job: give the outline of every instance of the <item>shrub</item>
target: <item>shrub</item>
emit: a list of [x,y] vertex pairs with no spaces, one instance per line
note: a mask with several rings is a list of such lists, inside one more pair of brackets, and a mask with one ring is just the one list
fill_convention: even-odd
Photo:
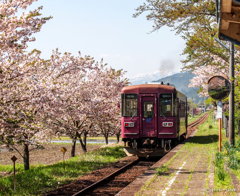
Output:
[[161,175],[159,174],[164,173],[168,172],[168,168],[165,166],[160,167],[155,169],[157,171],[157,175]]
[[226,173],[224,169],[224,157],[223,153],[219,152],[217,152],[215,156],[215,159],[213,163],[214,163],[215,168],[215,172],[217,175],[219,179],[219,180],[224,181],[226,177],[227,174]]
[[239,164],[240,160],[238,159],[240,159],[239,155],[240,151],[239,145],[239,141],[237,141],[235,146],[229,144],[229,142],[226,142],[224,145],[223,149],[223,153],[227,158],[227,166],[232,169],[236,169],[235,170],[240,168]]

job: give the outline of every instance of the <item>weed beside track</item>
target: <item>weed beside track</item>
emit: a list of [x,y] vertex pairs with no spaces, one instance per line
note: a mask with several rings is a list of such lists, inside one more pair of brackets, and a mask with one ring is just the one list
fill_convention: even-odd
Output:
[[[65,184],[68,184],[75,180],[80,176],[84,175],[92,171],[109,165],[126,156],[121,145],[116,147],[110,147],[102,148],[98,150],[88,153],[82,155],[78,157],[71,158],[65,162],[65,173],[64,171],[63,162],[59,162],[51,165],[37,165],[30,167],[30,170],[26,171],[19,170],[16,176],[16,195],[40,195],[48,190],[55,189]],[[5,196],[14,194],[13,187],[13,175],[0,178],[0,195]],[[5,166],[1,166],[2,171]]]

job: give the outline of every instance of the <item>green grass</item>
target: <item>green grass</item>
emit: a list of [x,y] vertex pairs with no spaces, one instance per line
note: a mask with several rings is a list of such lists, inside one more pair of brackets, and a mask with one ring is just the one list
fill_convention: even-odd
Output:
[[163,173],[167,173],[168,172],[168,168],[165,166],[160,167],[155,169],[157,171],[157,175],[159,175]]
[[[55,164],[49,165],[36,165],[32,166],[30,170],[26,171],[23,170],[23,164],[17,164],[17,168],[16,181],[17,182],[16,189],[16,194],[14,194],[13,187],[13,175],[5,177],[0,178],[0,196],[17,195],[40,195],[46,191],[50,189],[54,189],[64,184],[66,184],[76,179],[80,176],[107,165],[116,161],[125,156],[126,156],[121,145],[116,147],[109,147],[103,148],[93,152],[87,153],[81,156],[72,158],[66,161],[65,162],[65,171],[64,173],[63,162],[59,162]],[[12,171],[14,167],[10,166],[0,166],[0,171]]]
[[[0,171],[7,172],[12,172],[13,170],[13,165],[0,165]],[[16,172],[20,172],[24,171],[24,167],[23,164],[16,163],[15,166],[15,168]]]
[[[213,158],[214,164],[214,187],[209,187],[215,190],[233,190],[234,188],[231,182],[231,178],[229,174],[225,171],[226,163],[230,168],[231,170],[237,177],[240,181],[240,143],[239,136],[235,135],[235,139],[236,143],[235,147],[229,147],[226,142],[230,139],[225,136],[225,131],[222,127],[221,133],[222,139],[221,143],[222,148],[222,152],[218,154],[219,148],[219,122],[217,121],[213,122],[212,113],[210,113],[208,118],[205,123],[199,126],[196,135],[187,143],[183,146],[181,150],[176,153],[166,164],[160,168],[156,169],[160,175],[167,172],[167,166],[174,162],[175,158],[180,155],[182,151],[189,153],[193,151],[193,150],[197,152],[201,151],[206,153],[205,157],[208,163],[207,174],[209,175],[210,168],[210,164]],[[138,194],[140,196],[142,191],[147,189],[149,187],[145,185]],[[207,176],[205,188],[209,188],[208,185],[209,179]],[[190,174],[188,180],[189,183],[190,179],[191,181],[191,176],[194,170],[190,170]],[[182,193],[183,195],[188,188],[188,183]],[[201,116],[197,116],[193,118],[192,122],[200,117]],[[235,193],[231,191],[230,195],[234,195]],[[190,123],[191,121],[187,121]],[[213,157],[212,155],[216,155]]]
[[[217,121],[213,122],[212,115],[211,113],[208,119],[208,123],[204,124],[206,130],[208,129],[209,138],[213,141],[212,143],[214,154],[215,154],[213,162],[214,162],[214,189],[217,190],[224,190],[228,189],[229,190],[234,189],[233,185],[231,183],[231,178],[228,172],[224,171],[227,164],[231,169],[231,162],[232,164],[232,168],[237,168],[236,165],[236,159],[228,155],[233,155],[234,151],[236,152],[236,148],[227,146],[229,138],[228,139],[225,135],[225,129],[221,128],[221,135],[222,139],[221,144],[221,150],[222,150],[219,154],[219,121]],[[237,144],[239,140],[239,139],[238,135],[235,138]],[[209,125],[212,125],[212,128],[209,129]],[[202,131],[198,131],[201,132],[204,130],[201,127],[200,129]],[[204,143],[204,139],[200,142]],[[206,143],[208,143],[207,140]]]
[[[211,112],[206,122],[203,124],[199,126],[199,129],[196,135],[192,138],[191,142],[186,145],[194,145],[192,146],[203,145],[209,148],[209,152],[213,152],[215,153],[214,164],[214,189],[218,189],[222,190],[227,189],[232,189],[231,179],[229,174],[224,170],[224,161],[223,156],[218,154],[222,154],[223,153],[218,153],[219,149],[219,122],[217,121],[213,122],[212,116]],[[228,139],[225,135],[225,130],[221,128],[221,136],[222,138],[221,145],[223,149],[223,144],[227,142],[229,140]]]
[[196,120],[204,114],[205,113],[201,113],[198,115],[194,115],[194,117],[191,116],[191,112],[190,115],[188,117],[188,123],[190,123]]

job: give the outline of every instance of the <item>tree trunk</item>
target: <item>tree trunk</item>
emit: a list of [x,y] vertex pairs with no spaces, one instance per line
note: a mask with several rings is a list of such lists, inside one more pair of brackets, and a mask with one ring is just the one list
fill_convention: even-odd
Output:
[[105,139],[105,143],[108,144],[108,133],[105,133],[104,135]]
[[87,133],[89,132],[85,131],[84,131],[83,135],[84,134],[83,142],[84,140],[85,150],[86,148],[87,140],[86,142],[87,138]]
[[79,140],[81,145],[81,147],[84,152],[87,152],[86,146],[86,142],[84,145],[84,141],[83,143],[81,136],[79,136]]
[[76,139],[72,139],[72,144],[71,153],[71,157],[75,157],[76,141]]
[[30,166],[29,161],[29,152],[28,145],[27,144],[23,144],[24,152],[23,160],[24,162],[24,168],[25,170],[29,170],[29,166],[30,168],[29,164]]
[[117,138],[117,143],[119,143],[120,133],[118,133],[116,134]]

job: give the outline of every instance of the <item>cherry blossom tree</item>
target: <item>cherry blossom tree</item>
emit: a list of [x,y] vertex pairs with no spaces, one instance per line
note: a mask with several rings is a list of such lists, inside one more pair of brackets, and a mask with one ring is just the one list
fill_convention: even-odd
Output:
[[[87,116],[90,112],[88,108],[92,100],[92,98],[89,94],[91,88],[96,88],[88,85],[88,80],[87,82],[86,75],[88,74],[89,70],[98,69],[98,63],[95,63],[94,59],[88,56],[83,57],[79,54],[78,58],[73,56],[69,53],[65,53],[62,55],[56,50],[52,56],[47,67],[50,72],[41,77],[42,82],[47,101],[44,107],[45,113],[44,111],[46,121],[45,124],[52,130],[56,133],[64,133],[72,139],[72,145],[71,156],[75,156],[75,147],[77,138],[81,135],[83,130],[86,130]],[[46,88],[45,84],[49,84]]]
[[[223,59],[220,58],[216,56],[213,56],[212,59],[211,64],[207,65],[208,66],[203,66],[199,68],[196,68],[193,72],[196,76],[191,79],[190,82],[189,87],[198,87],[201,89],[197,92],[200,96],[209,97],[209,96],[207,88],[207,83],[209,79],[213,76],[218,75],[225,77],[231,81],[231,78],[229,78],[229,66],[227,62]],[[236,60],[235,63],[235,78],[236,76],[235,83],[235,106],[236,108],[240,108],[239,102],[240,96],[239,86],[240,74],[239,64]],[[226,116],[228,116],[229,106],[229,102],[228,97],[223,100],[223,112],[224,110]],[[240,119],[240,114],[238,109],[236,110],[235,111],[235,116],[239,121]],[[216,101],[215,101],[210,98],[208,102],[208,103],[212,103],[215,107],[216,105]],[[236,57],[239,58],[239,51],[236,51],[235,54]],[[238,123],[240,128],[240,121]]]
[[[45,136],[39,133],[42,131],[40,122],[34,122],[34,118],[36,110],[35,103],[39,101],[39,94],[36,90],[35,80],[33,79],[34,75],[37,71],[38,67],[42,62],[39,56],[39,51],[35,50],[31,52],[26,52],[27,43],[36,40],[32,35],[40,31],[43,24],[52,17],[41,17],[40,11],[41,7],[29,12],[24,12],[18,16],[20,11],[25,9],[34,2],[34,0],[18,1],[20,0],[9,1],[0,1],[0,44],[1,48],[0,55],[1,60],[0,65],[0,83],[1,87],[0,96],[0,124],[1,128],[0,133],[0,143],[4,144],[8,147],[17,150],[24,159],[24,165],[25,169],[29,169],[29,145],[39,146],[35,138],[44,140]],[[23,144],[24,150],[24,154],[21,154],[16,147],[17,144]],[[46,136],[49,133],[45,132]]]
[[[43,107],[48,111],[45,112],[47,123],[51,129],[57,132],[61,132],[69,136],[72,140],[72,145],[71,156],[75,156],[75,148],[76,140],[79,139],[82,148],[85,153],[87,151],[86,144],[86,138],[88,133],[92,130],[94,126],[98,125],[98,116],[110,116],[109,111],[112,115],[112,117],[108,119],[108,125],[113,118],[113,116],[116,111],[111,109],[112,105],[116,100],[119,101],[120,95],[119,96],[120,90],[125,84],[120,78],[123,74],[122,70],[116,71],[111,68],[106,68],[106,65],[103,65],[101,60],[100,64],[89,57],[81,58],[80,57],[78,62],[74,57],[69,58],[63,57],[69,54],[64,54],[60,59],[57,53],[57,63],[56,59],[49,62],[50,70],[54,70],[51,76],[47,75],[45,79],[43,75],[42,77],[48,85],[46,89],[47,92],[52,92],[48,96],[48,106]],[[71,63],[73,67],[70,68]],[[55,67],[51,67],[52,64]]]
[[[208,65],[196,68],[193,72],[196,76],[191,79],[190,82],[189,87],[196,87],[200,88],[199,93],[200,96],[208,97],[207,84],[208,80],[212,77],[216,75],[219,75],[225,77],[230,80],[229,75],[229,64],[223,59],[217,56],[212,56],[211,64],[209,63]],[[236,66],[235,71],[236,76],[238,77],[240,74],[238,67],[239,66]],[[234,55],[239,56],[239,52],[238,52]]]
[[114,132],[115,132],[116,124],[116,117],[118,117],[120,113],[119,108],[118,110],[117,105],[120,101],[120,96],[121,90],[123,87],[128,85],[128,83],[127,79],[123,77],[125,72],[121,70],[115,71],[115,70],[111,68],[109,69],[105,69],[97,75],[101,77],[99,77],[95,80],[93,82],[97,85],[98,83],[98,88],[94,89],[94,94],[96,95],[95,102],[95,107],[91,110],[94,112],[93,117],[94,117],[94,121],[101,132],[104,135],[106,144],[108,144],[108,139],[109,133]]
[[[71,155],[75,157],[75,148],[76,140],[79,139],[84,151],[86,151],[86,135],[95,126],[101,129],[105,136],[107,144],[108,135],[118,112],[116,105],[119,101],[121,88],[127,84],[125,79],[122,78],[124,73],[122,70],[116,71],[112,68],[108,68],[100,62],[98,65],[91,56],[74,56],[70,53],[61,54],[57,49],[53,51],[52,56],[48,59],[42,59],[40,56],[41,52],[36,49],[30,52],[26,51],[28,42],[35,40],[33,34],[40,31],[42,26],[50,17],[41,17],[40,11],[42,7],[36,9],[32,11],[23,13],[18,16],[20,11],[25,9],[36,0],[29,0],[21,1],[17,0],[9,1],[0,1],[0,21],[1,25],[0,30],[1,34],[0,41],[1,48],[0,55],[1,60],[0,65],[0,83],[1,87],[0,96],[0,123],[1,127],[0,132],[0,144],[4,144],[9,148],[14,149],[23,157],[25,170],[29,170],[29,154],[30,148],[41,147],[42,142],[47,142],[54,134],[62,132],[69,136],[72,140],[72,148]],[[19,149],[19,145],[23,145],[24,153],[22,154]]]

